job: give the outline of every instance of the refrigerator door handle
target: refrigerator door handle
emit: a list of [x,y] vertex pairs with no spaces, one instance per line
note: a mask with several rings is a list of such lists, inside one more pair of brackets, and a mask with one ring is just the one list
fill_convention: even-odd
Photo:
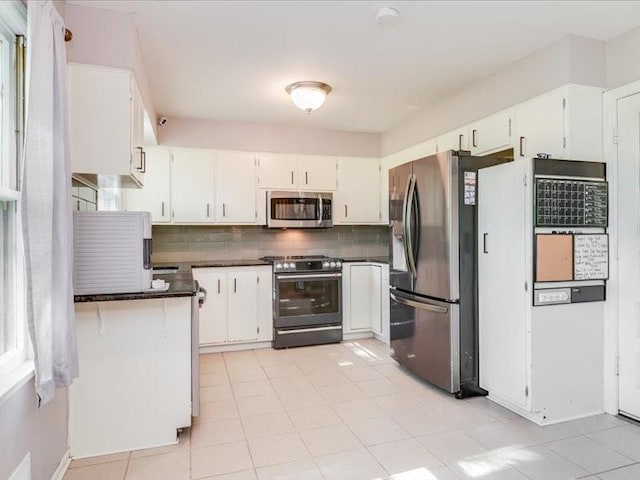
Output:
[[412,174],[409,181],[408,190],[406,199],[405,222],[404,224],[405,228],[405,248],[410,272],[413,278],[416,278],[417,273],[414,256],[413,232],[411,230],[411,225],[413,221],[413,211],[416,181],[416,177]]
[[438,313],[445,314],[449,312],[449,308],[441,305],[437,305],[429,303],[425,303],[417,301],[402,297],[390,292],[390,298],[398,303],[416,308],[433,312]]
[[413,176],[414,175],[410,174],[407,180],[404,197],[402,218],[403,238],[402,242],[406,261],[409,274],[413,276],[413,272],[411,267],[410,258],[410,252],[408,246],[410,235],[408,223],[409,219],[409,194],[411,186],[413,180]]

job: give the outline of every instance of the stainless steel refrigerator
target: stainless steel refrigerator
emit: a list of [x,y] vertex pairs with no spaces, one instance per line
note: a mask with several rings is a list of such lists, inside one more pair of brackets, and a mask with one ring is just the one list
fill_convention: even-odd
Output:
[[468,152],[447,151],[398,166],[389,171],[390,265],[390,317],[391,355],[402,365],[420,377],[459,397],[487,393],[479,387],[478,372],[477,234],[477,169],[509,161],[501,158],[470,156]]

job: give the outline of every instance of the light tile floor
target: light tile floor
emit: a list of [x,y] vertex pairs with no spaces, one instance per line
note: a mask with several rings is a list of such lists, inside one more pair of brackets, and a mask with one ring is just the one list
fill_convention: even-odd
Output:
[[73,461],[65,480],[323,480],[520,480],[564,480],[574,478],[612,480],[640,479],[640,427],[617,417],[602,415],[542,428],[481,397],[460,401],[404,372],[388,355],[388,347],[372,338],[338,344],[283,350],[262,349],[201,356],[201,414],[190,429],[183,432],[178,445]]

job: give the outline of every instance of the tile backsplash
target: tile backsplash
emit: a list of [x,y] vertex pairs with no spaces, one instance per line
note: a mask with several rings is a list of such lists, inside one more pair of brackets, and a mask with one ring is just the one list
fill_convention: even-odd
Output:
[[328,229],[309,230],[289,229],[269,229],[259,226],[195,226],[155,225],[152,232],[153,240],[152,262],[172,262],[227,259],[254,259],[269,255],[305,255],[318,254],[341,257],[368,256],[388,256],[388,226],[338,226]]

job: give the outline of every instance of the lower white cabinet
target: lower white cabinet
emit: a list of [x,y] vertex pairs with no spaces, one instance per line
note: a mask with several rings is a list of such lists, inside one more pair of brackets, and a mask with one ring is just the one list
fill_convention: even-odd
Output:
[[388,296],[389,278],[389,270],[388,265],[378,263],[362,262],[351,262],[343,264],[343,327],[344,333],[363,333],[372,332],[388,342],[389,336],[389,300]]
[[206,300],[200,311],[200,337],[199,342],[201,346],[224,344],[236,342],[259,342],[272,340],[272,306],[271,302],[272,280],[272,266],[251,266],[249,267],[227,267],[197,268],[193,269],[194,277],[207,292]]

